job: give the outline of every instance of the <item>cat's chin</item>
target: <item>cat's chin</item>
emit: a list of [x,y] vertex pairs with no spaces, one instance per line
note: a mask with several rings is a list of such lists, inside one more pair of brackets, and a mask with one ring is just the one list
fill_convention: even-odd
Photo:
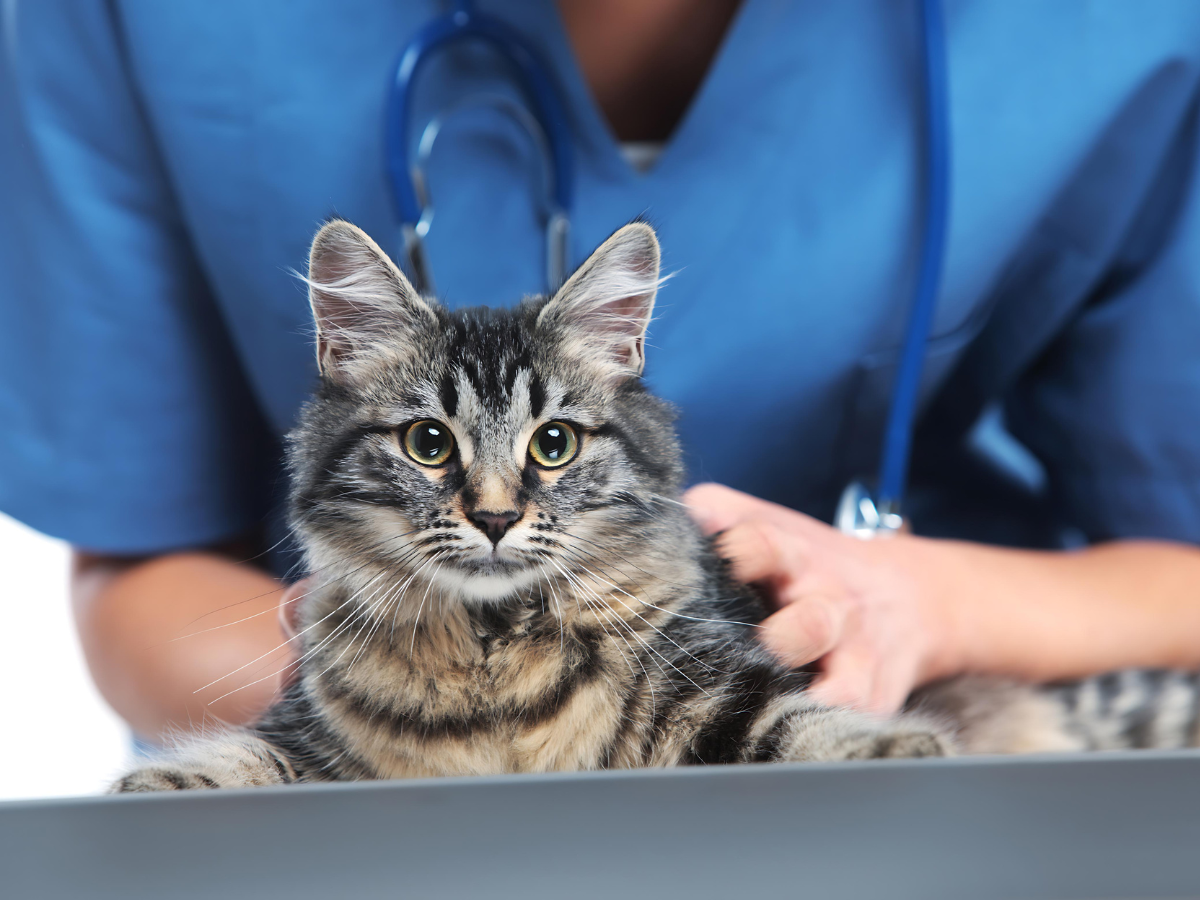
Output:
[[487,603],[501,602],[528,591],[539,581],[539,572],[533,568],[513,567],[492,570],[482,569],[472,570],[444,567],[438,570],[433,579],[441,589],[468,602]]

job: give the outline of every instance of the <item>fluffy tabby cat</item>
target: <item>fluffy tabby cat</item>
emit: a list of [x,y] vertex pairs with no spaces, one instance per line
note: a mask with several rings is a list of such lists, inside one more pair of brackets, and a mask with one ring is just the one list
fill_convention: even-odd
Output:
[[678,500],[683,474],[669,407],[643,388],[644,337],[659,282],[659,248],[651,227],[634,223],[615,233],[551,299],[531,298],[512,310],[474,309],[452,312],[420,296],[368,235],[344,221],[331,221],[316,236],[310,256],[310,295],[317,326],[321,385],[290,441],[293,525],[303,541],[315,586],[299,606],[300,675],[256,726],[188,745],[123,777],[114,791],[149,791],[294,782],[788,760],[804,761],[1195,744],[1198,710],[1194,674],[1131,672],[1045,689],[961,678],[924,692],[911,711],[885,721],[818,705],[805,694],[808,675],[784,669],[759,647],[753,626],[766,615],[754,593],[733,582]]

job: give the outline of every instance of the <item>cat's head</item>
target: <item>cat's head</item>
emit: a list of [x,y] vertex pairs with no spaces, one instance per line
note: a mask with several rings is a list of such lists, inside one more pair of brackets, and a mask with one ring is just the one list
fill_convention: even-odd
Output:
[[308,275],[322,385],[292,437],[293,518],[314,567],[384,564],[468,600],[501,600],[603,564],[648,538],[646,528],[678,492],[683,472],[670,409],[642,388],[645,336],[659,282],[659,247],[652,228],[640,222],[624,227],[607,240],[551,298],[529,298],[513,309],[476,308],[452,312],[419,296],[396,266],[364,232],[344,221],[331,221],[319,231],[312,246]]

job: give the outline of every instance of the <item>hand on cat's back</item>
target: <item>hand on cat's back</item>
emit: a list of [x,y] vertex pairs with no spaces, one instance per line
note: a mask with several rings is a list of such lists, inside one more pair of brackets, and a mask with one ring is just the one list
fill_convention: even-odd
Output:
[[914,687],[958,671],[952,613],[937,586],[940,547],[924,539],[900,535],[885,540],[865,541],[843,534],[814,518],[720,485],[704,483],[689,490],[683,497],[706,533],[718,533],[717,550],[731,562],[737,579],[761,587],[776,610],[763,624],[762,642],[786,664],[796,667],[818,660],[821,674],[811,690],[822,702],[886,714],[897,710]]

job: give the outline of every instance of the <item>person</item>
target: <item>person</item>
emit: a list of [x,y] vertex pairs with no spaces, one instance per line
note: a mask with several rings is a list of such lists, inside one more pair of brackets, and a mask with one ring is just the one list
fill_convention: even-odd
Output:
[[[819,661],[821,697],[885,714],[915,686],[960,671],[1052,680],[1126,666],[1200,666],[1200,206],[1196,194],[1200,8],[1186,0],[1152,5],[961,3],[947,8],[953,204],[943,286],[926,360],[910,510],[916,533],[861,542],[826,525],[842,485],[873,468],[907,311],[921,211],[920,56],[915,3],[800,4],[761,0],[495,0],[484,4],[543,51],[567,99],[577,172],[571,264],[627,220],[646,215],[659,229],[669,273],[651,336],[650,387],[676,404],[695,486],[685,497],[746,580],[764,585],[776,605],[763,640],[790,664]],[[383,158],[383,107],[398,50],[439,8],[434,2],[340,4],[42,3],[8,7],[0,71],[0,407],[0,509],[75,546],[73,592],[80,637],[99,689],[140,734],[153,737],[211,716],[245,722],[269,703],[289,658],[274,611],[283,585],[269,568],[284,481],[279,444],[315,379],[308,308],[296,278],[316,224],[333,212],[398,247]],[[529,139],[494,110],[460,107],[446,122],[428,171],[437,211],[427,246],[444,303],[504,304],[544,288],[542,235]],[[429,66],[416,92],[416,123],[481,90],[511,90],[502,66],[483,48],[458,48]]]

